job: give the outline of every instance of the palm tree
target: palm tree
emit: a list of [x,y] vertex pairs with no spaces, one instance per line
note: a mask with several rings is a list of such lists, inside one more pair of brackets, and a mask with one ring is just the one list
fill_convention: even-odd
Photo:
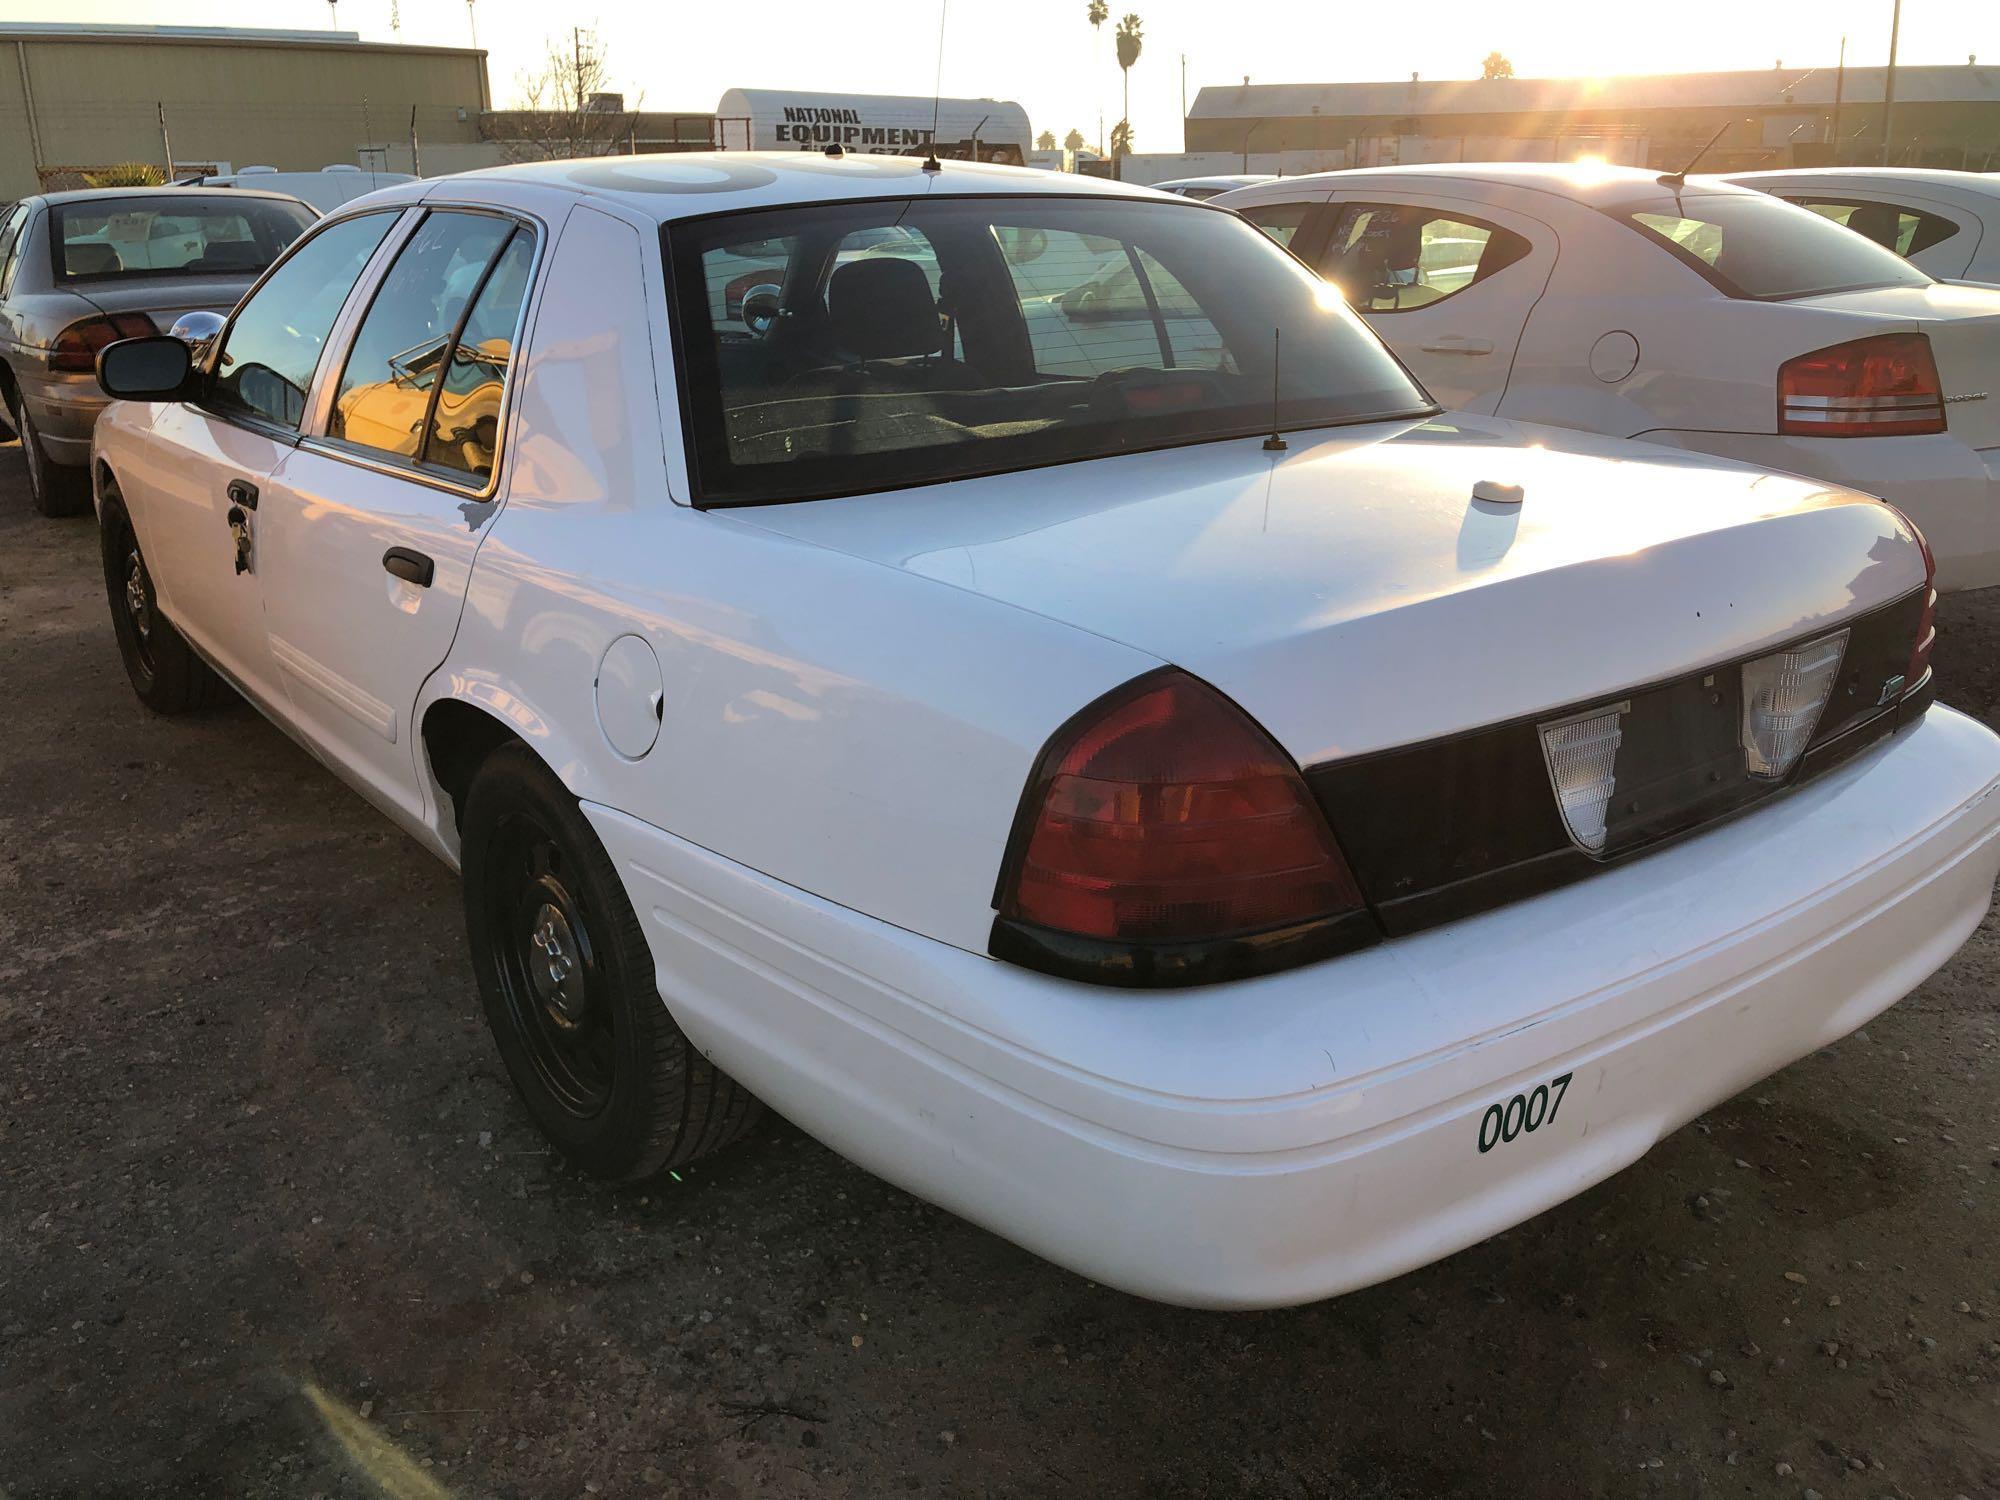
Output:
[[1110,148],[1114,159],[1130,154],[1132,147],[1132,131],[1128,121],[1122,119],[1113,126],[1110,139]]
[[1067,134],[1063,142],[1064,148],[1072,153],[1083,150],[1088,143],[1080,130],[1072,128]]
[[[1087,17],[1095,32],[1101,36],[1101,26],[1108,18],[1108,5],[1105,0],[1088,0]],[[1098,144],[1099,151],[1103,151],[1102,128],[1102,108],[1100,100],[1099,113],[1099,124],[1100,138]]]
[[[1124,97],[1121,125],[1125,127],[1126,153],[1130,151],[1129,71],[1139,58],[1143,43],[1141,18],[1135,13],[1129,13],[1119,22],[1115,35],[1116,55],[1123,79]],[[1114,135],[1113,158],[1123,155],[1118,149]]]

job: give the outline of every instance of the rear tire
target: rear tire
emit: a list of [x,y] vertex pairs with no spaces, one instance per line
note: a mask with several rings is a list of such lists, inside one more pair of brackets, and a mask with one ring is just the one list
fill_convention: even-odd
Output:
[[121,658],[136,695],[147,708],[162,715],[175,715],[225,702],[229,689],[158,610],[152,581],[125,507],[107,483],[100,534],[107,596]]
[[55,464],[47,455],[23,397],[16,394],[11,419],[27,467],[31,499],[37,511],[45,517],[62,518],[80,514],[89,507],[90,495],[87,471]]
[[652,956],[629,898],[611,860],[566,787],[522,745],[498,748],[479,766],[465,799],[462,847],[463,889],[472,959],[486,1014],[510,1077],[535,1123],[568,1160],[594,1177],[637,1180],[715,1152],[744,1133],[759,1113],[755,1098],[701,1055],[674,1022],[658,992]]

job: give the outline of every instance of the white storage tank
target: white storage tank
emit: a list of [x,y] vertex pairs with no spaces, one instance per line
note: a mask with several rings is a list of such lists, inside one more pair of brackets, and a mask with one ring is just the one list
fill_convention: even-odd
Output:
[[849,152],[920,156],[930,150],[934,109],[937,123],[937,154],[942,158],[1023,164],[1031,147],[1030,121],[1023,106],[1010,101],[770,90],[733,88],[723,94],[716,110],[715,139],[721,149],[822,150],[837,144]]

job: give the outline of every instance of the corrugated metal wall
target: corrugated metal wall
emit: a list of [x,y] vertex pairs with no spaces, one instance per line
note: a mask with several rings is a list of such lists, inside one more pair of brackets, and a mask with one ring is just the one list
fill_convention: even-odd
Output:
[[283,170],[309,170],[336,163],[364,164],[363,147],[389,147],[406,162],[412,105],[416,107],[419,139],[445,145],[477,142],[480,114],[489,104],[484,53],[462,50],[240,40],[10,36],[0,27],[0,201],[38,190],[37,167],[96,166],[133,161],[164,163],[157,106],[164,103],[175,159],[184,163],[268,164]]

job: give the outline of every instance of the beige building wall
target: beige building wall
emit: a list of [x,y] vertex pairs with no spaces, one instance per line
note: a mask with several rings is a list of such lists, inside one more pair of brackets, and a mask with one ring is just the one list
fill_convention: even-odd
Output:
[[[480,115],[490,106],[484,51],[380,45],[332,40],[267,39],[253,34],[195,37],[13,31],[0,24],[0,201],[39,190],[38,168],[101,166],[132,161],[165,163],[158,108],[163,105],[174,157],[177,163],[267,164],[282,170],[311,170],[338,162],[407,170],[413,106],[420,145],[467,146],[478,143]],[[395,159],[363,156],[370,147]]]

